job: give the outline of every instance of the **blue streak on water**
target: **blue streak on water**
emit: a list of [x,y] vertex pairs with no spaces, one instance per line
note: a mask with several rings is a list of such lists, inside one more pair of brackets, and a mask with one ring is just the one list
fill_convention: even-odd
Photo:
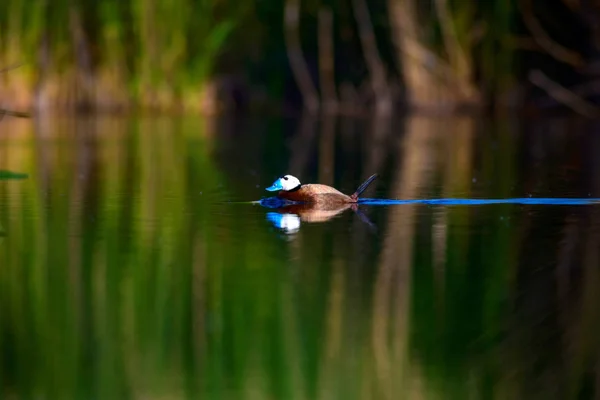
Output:
[[407,200],[385,199],[376,199],[364,198],[359,200],[358,204],[377,206],[416,204],[454,206],[477,205],[508,204],[539,205],[583,205],[600,204],[600,198],[518,198],[496,199],[476,199],[454,198],[430,199],[417,199]]
[[[362,205],[375,206],[405,205],[410,204],[418,204],[448,206],[492,205],[497,204],[545,205],[589,205],[600,204],[600,198],[531,198],[485,199],[452,198],[430,199],[409,199],[405,200],[393,199],[379,199],[365,198],[359,199],[358,204]],[[259,204],[268,208],[279,208],[296,203],[274,197],[260,199]]]

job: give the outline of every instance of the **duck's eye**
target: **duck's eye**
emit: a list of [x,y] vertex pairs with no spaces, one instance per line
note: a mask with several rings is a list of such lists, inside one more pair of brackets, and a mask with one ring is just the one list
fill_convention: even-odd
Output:
[[289,179],[287,178],[289,177],[285,176],[282,178],[287,181]]

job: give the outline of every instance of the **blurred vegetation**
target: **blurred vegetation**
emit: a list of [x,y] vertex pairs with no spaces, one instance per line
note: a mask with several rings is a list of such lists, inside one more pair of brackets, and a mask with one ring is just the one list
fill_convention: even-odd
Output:
[[[550,87],[545,80],[534,90],[528,80],[529,72],[540,70],[551,80],[570,86],[578,96],[594,99],[594,90],[577,86],[595,81],[595,66],[599,53],[596,28],[600,12],[592,3],[573,0],[515,0],[490,2],[395,0],[372,2],[364,0],[274,0],[257,1],[151,0],[104,1],[68,0],[13,0],[0,3],[0,66],[24,64],[2,77],[0,100],[20,109],[59,107],[83,109],[128,109],[135,105],[153,109],[190,109],[211,112],[221,109],[276,105],[281,109],[296,109],[303,104],[299,89],[312,84],[321,96],[326,87],[334,87],[338,103],[354,112],[366,105],[388,101],[420,107],[452,108],[485,104],[501,107],[521,107],[533,95],[543,94]],[[319,47],[331,41],[333,73],[324,73]],[[291,72],[289,55],[299,53],[298,71],[306,71],[310,80],[302,82]],[[546,108],[565,101],[551,95],[550,104],[535,104]],[[577,102],[566,101],[571,108],[579,108]]]
[[[11,135],[0,140],[0,169],[27,172],[28,179],[0,182],[0,220],[6,235],[0,239],[0,398],[196,398],[383,399],[408,398],[581,398],[597,392],[598,330],[598,213],[594,207],[513,206],[451,207],[408,206],[364,209],[380,229],[373,235],[351,212],[325,224],[303,224],[299,234],[288,239],[271,229],[263,209],[245,204],[220,204],[223,199],[253,200],[262,193],[256,184],[271,183],[273,166],[302,169],[307,180],[322,174],[321,165],[337,165],[328,182],[342,188],[353,188],[375,167],[382,176],[372,197],[508,197],[527,192],[539,197],[549,192],[600,194],[596,172],[583,176],[577,172],[596,159],[589,149],[594,136],[552,120],[553,136],[544,128],[522,136],[517,125],[484,126],[471,119],[433,121],[416,117],[404,122],[342,124],[328,134],[315,125],[301,125],[291,140],[303,142],[309,156],[303,159],[298,150],[287,158],[284,142],[270,141],[297,126],[290,121],[257,121],[231,126],[206,119],[58,120],[33,126],[31,121],[8,120]],[[260,170],[239,170],[252,158]],[[250,129],[260,140],[246,140]],[[231,138],[240,138],[242,145],[233,146]]]

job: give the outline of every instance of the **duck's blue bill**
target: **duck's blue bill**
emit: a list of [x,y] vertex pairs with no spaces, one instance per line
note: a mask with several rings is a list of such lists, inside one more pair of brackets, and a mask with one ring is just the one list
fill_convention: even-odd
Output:
[[280,179],[279,179],[275,181],[270,187],[266,188],[267,191],[278,191],[283,189],[283,187],[281,184]]

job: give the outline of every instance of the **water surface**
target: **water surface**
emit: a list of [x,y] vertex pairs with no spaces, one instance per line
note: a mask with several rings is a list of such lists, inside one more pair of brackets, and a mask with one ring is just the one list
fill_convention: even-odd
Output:
[[[0,398],[129,399],[139,398],[278,399],[590,398],[598,394],[599,371],[600,231],[600,133],[597,125],[576,121],[481,121],[467,118],[439,119],[415,117],[399,120],[329,120],[258,118],[111,118],[91,119],[3,120],[0,126],[0,171],[17,175],[0,175]],[[273,195],[263,190],[279,176],[290,172],[303,181],[325,183],[349,193],[375,171],[381,176],[364,195],[370,199],[359,207],[368,223],[351,209],[332,214],[291,214],[293,229],[276,228],[277,210],[246,203]],[[412,200],[386,204],[379,199]]]

